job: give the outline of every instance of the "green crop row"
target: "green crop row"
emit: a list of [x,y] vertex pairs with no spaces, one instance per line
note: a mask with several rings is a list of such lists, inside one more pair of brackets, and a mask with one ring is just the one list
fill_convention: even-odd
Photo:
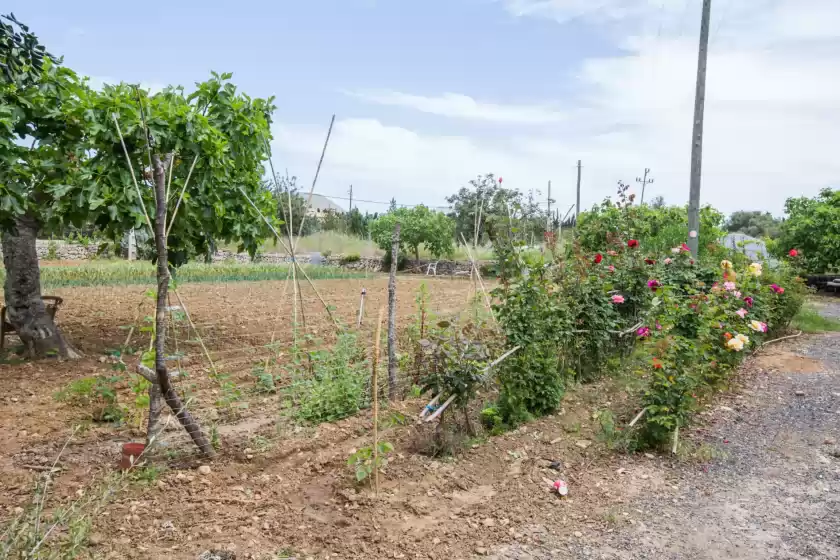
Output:
[[[146,284],[155,284],[155,266],[148,262],[110,261],[92,261],[75,266],[47,266],[41,268],[41,284],[46,288]],[[202,264],[197,263],[190,263],[178,269],[175,275],[178,282],[186,283],[195,282],[225,282],[248,281],[281,280],[286,279],[289,272],[289,264],[235,263]],[[343,279],[364,277],[366,273],[346,270],[336,267],[301,265],[311,279]],[[5,281],[5,270],[0,267],[0,281]]]

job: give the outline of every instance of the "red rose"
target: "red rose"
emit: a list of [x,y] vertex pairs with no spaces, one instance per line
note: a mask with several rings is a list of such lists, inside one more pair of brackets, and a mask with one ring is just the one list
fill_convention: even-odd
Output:
[[629,248],[635,248],[639,246],[639,242],[638,241],[634,239],[630,239],[627,244]]
[[503,181],[502,177],[499,177],[498,182],[501,184]]
[[594,258],[594,262],[595,264],[599,264],[601,263],[603,258],[602,254],[598,253],[599,254],[596,254]]
[[651,265],[655,265],[656,261],[652,259],[648,258],[646,258],[645,261],[646,264]]
[[793,258],[797,257],[798,255],[798,251],[795,249],[791,249],[789,252],[789,256]]

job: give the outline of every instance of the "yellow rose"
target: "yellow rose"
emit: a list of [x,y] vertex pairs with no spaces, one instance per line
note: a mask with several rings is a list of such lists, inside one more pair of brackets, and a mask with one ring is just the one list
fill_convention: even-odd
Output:
[[736,337],[737,338],[733,338],[726,343],[728,348],[737,352],[743,350],[744,343],[741,339]]
[[755,276],[761,276],[762,272],[762,267],[761,263],[754,263],[750,264],[749,269],[750,273],[754,275]]
[[729,261],[728,260],[724,260],[720,262],[721,267],[725,270],[728,270],[732,268],[733,264]]

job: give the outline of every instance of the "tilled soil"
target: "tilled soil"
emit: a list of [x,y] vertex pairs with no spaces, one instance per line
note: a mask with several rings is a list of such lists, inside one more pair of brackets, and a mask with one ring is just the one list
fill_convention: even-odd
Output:
[[[702,440],[721,455],[705,465],[684,464],[658,469],[653,478],[661,477],[665,483],[654,488],[635,477],[628,479],[627,488],[638,495],[626,503],[628,516],[618,515],[614,528],[574,533],[536,547],[517,544],[500,548],[493,557],[499,559],[591,558],[604,559],[745,559],[840,559],[840,349],[840,333],[807,336],[767,347],[757,358],[748,362],[741,377],[742,389],[720,399],[715,410],[707,414],[720,420],[710,425]],[[840,316],[840,300],[824,301],[819,308],[828,316]]]
[[[357,485],[345,461],[353,450],[371,443],[372,423],[369,411],[339,422],[300,430],[278,425],[276,403],[255,403],[241,418],[219,428],[223,449],[208,473],[190,450],[154,458],[163,471],[147,480],[129,477],[94,520],[88,558],[195,559],[208,550],[234,551],[237,558],[401,558],[456,559],[476,556],[503,559],[595,558],[602,559],[771,559],[840,558],[840,458],[840,335],[810,335],[772,344],[746,363],[731,392],[714,398],[684,438],[692,456],[623,455],[608,451],[598,437],[595,413],[606,408],[619,410],[622,424],[635,414],[625,386],[613,379],[570,389],[559,412],[500,436],[471,441],[457,457],[430,458],[417,452],[429,439],[430,429],[408,425],[386,429],[379,436],[393,443],[396,450],[381,480],[378,497],[368,484]],[[109,366],[91,358],[80,363],[3,366],[11,389],[0,402],[0,519],[6,520],[31,498],[32,481],[42,465],[55,459],[80,411],[54,403],[51,394],[70,379]],[[48,507],[65,504],[96,491],[89,484],[114,468],[125,434],[102,425],[77,434],[62,456]],[[253,297],[259,286],[249,286],[232,293],[207,293],[204,305],[194,304],[196,321],[232,329],[230,308]],[[119,324],[112,314],[78,314],[76,333],[95,333],[99,322]],[[571,494],[562,499],[548,491],[546,480],[567,480]],[[399,406],[411,422],[424,403],[410,400]],[[466,299],[454,290],[436,304],[438,310]],[[829,300],[822,311],[840,314],[840,300]],[[263,332],[265,325],[246,324],[245,332]],[[192,302],[201,295],[185,292]]]

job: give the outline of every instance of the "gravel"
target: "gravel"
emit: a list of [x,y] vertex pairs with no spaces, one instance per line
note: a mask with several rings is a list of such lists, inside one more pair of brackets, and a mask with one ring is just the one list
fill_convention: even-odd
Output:
[[[494,559],[513,559],[588,558],[608,560],[667,559],[811,560],[840,558],[840,450],[834,442],[840,441],[840,332],[799,338],[771,345],[765,352],[802,356],[822,362],[816,373],[796,372],[788,359],[780,372],[748,362],[742,379],[743,387],[735,393],[721,396],[714,416],[718,419],[709,428],[704,441],[720,454],[708,463],[684,462],[659,467],[668,484],[658,486],[655,491],[647,489],[627,501],[627,510],[633,513],[634,523],[622,523],[614,529],[573,535],[554,543],[544,543],[538,547],[514,544],[495,551]],[[819,310],[827,316],[840,317],[840,299],[822,301]]]

